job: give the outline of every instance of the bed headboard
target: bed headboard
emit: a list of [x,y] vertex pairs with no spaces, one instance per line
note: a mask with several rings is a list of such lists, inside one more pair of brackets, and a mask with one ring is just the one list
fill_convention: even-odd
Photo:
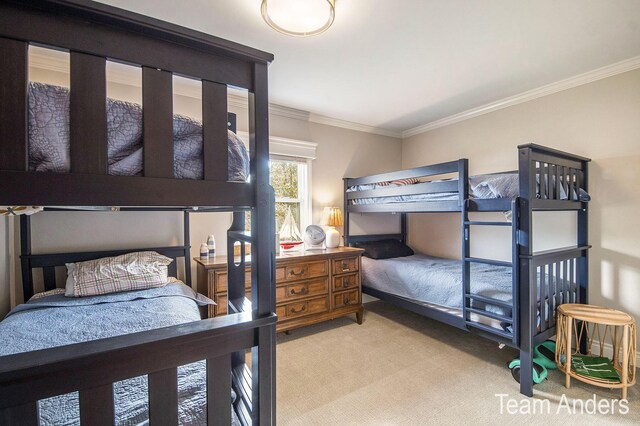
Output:
[[[185,272],[184,283],[191,287],[190,249],[189,232],[189,211],[184,211],[184,245],[178,246],[132,248],[122,249],[79,252],[36,254],[31,254],[31,217],[24,215],[20,217],[21,261],[22,282],[24,302],[28,301],[34,294],[34,270],[42,269],[43,282],[45,291],[54,289],[59,286],[56,277],[56,268],[65,267],[65,263],[71,263],[98,259],[104,257],[110,257],[138,251],[155,251],[174,260],[168,267],[168,272],[171,277],[177,277],[177,264],[179,258],[184,258]],[[65,284],[61,282],[60,288]]]

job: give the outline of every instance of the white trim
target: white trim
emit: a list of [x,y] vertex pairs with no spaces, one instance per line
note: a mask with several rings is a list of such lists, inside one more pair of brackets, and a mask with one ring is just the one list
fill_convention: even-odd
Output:
[[[269,153],[272,155],[278,155],[308,159],[312,160],[316,158],[316,153],[317,143],[305,141],[274,136],[270,136],[269,141]],[[242,131],[238,131],[237,134],[248,147],[249,139],[249,133]]]
[[486,114],[495,111],[559,92],[619,74],[640,68],[640,56],[632,58],[603,67],[581,74],[513,96],[493,102],[416,127],[406,130],[402,132],[402,138],[405,138]]
[[397,138],[401,138],[403,133],[401,132],[357,123],[312,113],[310,113],[309,118],[310,122],[358,131],[368,133]]

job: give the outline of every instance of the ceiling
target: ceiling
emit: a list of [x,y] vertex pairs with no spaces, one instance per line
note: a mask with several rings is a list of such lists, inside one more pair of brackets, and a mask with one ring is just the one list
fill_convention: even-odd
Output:
[[333,26],[323,34],[307,38],[296,38],[283,35],[269,28],[260,16],[260,0],[103,0],[102,2],[168,21],[273,53],[276,57],[269,70],[269,96],[272,103],[346,121],[388,130],[398,134],[441,119],[611,64],[640,56],[640,0],[395,0],[336,0],[336,18]]

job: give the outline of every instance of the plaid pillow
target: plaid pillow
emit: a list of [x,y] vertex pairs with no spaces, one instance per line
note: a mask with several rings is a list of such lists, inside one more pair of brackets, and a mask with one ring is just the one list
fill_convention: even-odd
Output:
[[174,260],[152,251],[130,253],[114,257],[109,257],[83,262],[67,264],[68,271],[67,290],[66,295],[78,297],[98,295],[126,291],[159,287],[163,286],[170,282],[168,278],[168,265]]

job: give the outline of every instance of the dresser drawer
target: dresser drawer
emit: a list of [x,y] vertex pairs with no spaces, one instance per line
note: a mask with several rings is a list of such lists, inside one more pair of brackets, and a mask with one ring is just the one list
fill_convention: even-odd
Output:
[[[214,301],[216,304],[214,308],[215,316],[227,315],[228,309],[228,301],[227,294],[221,294],[214,297]],[[245,298],[251,300],[251,295],[250,291],[245,293]]]
[[332,262],[333,266],[332,270],[334,274],[341,274],[350,272],[354,272],[359,270],[359,265],[358,256],[350,257],[339,259],[334,259]]
[[282,320],[295,318],[307,315],[325,312],[329,310],[329,301],[327,296],[318,298],[298,302],[294,302],[279,306],[276,309],[276,313],[279,321]]
[[[228,286],[228,273],[226,269],[224,270],[209,271],[209,283],[215,283],[215,293],[226,293]],[[247,268],[245,274],[245,288],[250,290],[251,286],[251,272],[249,268]]]
[[359,296],[359,292],[356,288],[355,290],[348,291],[340,293],[334,295],[334,303],[333,308],[335,309],[347,306],[358,305],[360,304]]
[[305,282],[295,283],[279,287],[276,288],[276,303],[279,303],[308,297],[326,295],[328,292],[328,278],[313,280]]
[[353,288],[358,288],[359,283],[358,277],[358,273],[349,273],[351,274],[334,277],[333,282],[333,291],[338,291],[345,290]]
[[283,282],[287,282],[317,277],[322,277],[328,275],[328,263],[325,259],[324,261],[297,263],[284,266],[284,277]]

